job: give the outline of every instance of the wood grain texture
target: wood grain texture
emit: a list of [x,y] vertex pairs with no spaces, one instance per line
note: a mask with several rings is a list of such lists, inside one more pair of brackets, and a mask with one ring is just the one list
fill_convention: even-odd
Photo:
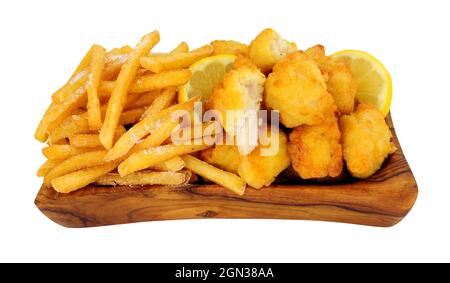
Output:
[[347,179],[335,184],[326,183],[300,182],[294,184],[274,185],[260,190],[248,189],[243,196],[238,196],[217,185],[189,185],[181,187],[146,186],[133,188],[120,186],[113,187],[89,186],[81,190],[68,194],[60,194],[50,188],[42,187],[35,201],[36,206],[49,218],[62,226],[76,228],[161,220],[219,218],[291,219],[329,221],[384,227],[393,226],[403,219],[414,205],[418,192],[416,182],[402,151],[389,116],[387,120],[394,134],[394,140],[399,150],[389,158],[378,173],[366,180]]

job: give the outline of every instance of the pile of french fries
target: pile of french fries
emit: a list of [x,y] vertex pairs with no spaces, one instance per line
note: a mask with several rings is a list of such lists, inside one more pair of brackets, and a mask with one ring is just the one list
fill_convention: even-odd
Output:
[[171,142],[171,132],[181,125],[170,116],[176,110],[192,111],[196,102],[200,101],[200,97],[195,97],[184,103],[176,104],[177,88],[189,81],[191,74],[188,67],[198,60],[211,55],[214,51],[213,46],[209,45],[190,51],[188,45],[184,42],[168,53],[151,53],[152,48],[160,41],[159,33],[155,31],[144,36],[134,48],[127,46],[106,51],[102,46],[93,45],[81,61],[65,85],[52,95],[52,101],[39,124],[35,134],[37,140],[48,145],[42,151],[47,160],[38,170],[37,175],[44,178],[44,184],[61,193],[70,193],[91,184],[106,185],[165,185],[178,186],[195,182],[197,174],[208,180],[221,185],[240,195],[244,193],[246,186],[245,182],[236,175],[219,169],[191,155],[208,148],[212,145],[201,144],[176,144]]

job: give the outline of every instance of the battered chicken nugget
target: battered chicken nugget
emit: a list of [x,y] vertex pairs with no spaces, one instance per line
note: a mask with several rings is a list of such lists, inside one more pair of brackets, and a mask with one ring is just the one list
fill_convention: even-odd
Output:
[[274,66],[273,71],[268,77],[265,86],[265,103],[268,108],[280,111],[280,120],[286,127],[291,128],[303,125],[314,125],[322,123],[327,115],[336,111],[336,106],[332,97],[326,90],[325,80],[320,70],[315,62],[307,57],[303,52],[299,51],[286,56]]
[[261,141],[257,148],[250,154],[242,157],[241,163],[238,169],[239,176],[249,185],[254,188],[258,189],[272,184],[277,176],[284,170],[290,166],[291,162],[288,152],[287,135],[281,131],[275,132],[268,131],[266,138],[260,136]]
[[302,126],[295,128],[289,137],[289,152],[294,170],[298,173],[300,177],[304,179],[333,177],[337,177],[342,174],[343,166],[342,147],[340,143],[341,136],[338,125],[338,119],[332,114],[327,120],[320,124],[312,126]]
[[210,43],[214,48],[214,50],[213,55],[230,54],[237,55],[248,56],[248,51],[249,47],[246,45],[242,43],[236,41],[230,40],[215,40]]
[[363,179],[368,178],[380,169],[384,161],[388,156],[396,151],[396,147],[391,141],[392,135],[388,126],[385,121],[383,116],[372,104],[362,103],[358,105],[356,112],[349,115],[345,115],[341,117],[339,123],[342,134],[343,154],[348,170],[352,176]]
[[327,90],[333,97],[336,103],[338,110],[343,114],[348,114],[353,112],[357,87],[356,83],[353,78],[350,68],[342,61],[326,56],[324,47],[321,45],[316,45],[306,50],[305,52],[309,58],[313,59],[318,65],[326,80]]
[[226,171],[236,174],[240,165],[242,157],[236,145],[217,145],[213,148],[211,148],[201,152],[199,157],[204,161]]
[[[239,57],[236,62],[232,70],[225,75],[222,83],[217,86],[211,96],[207,104],[207,108],[216,110],[220,112],[220,121],[227,133],[232,137],[236,137],[238,131],[254,125],[255,135],[257,138],[257,112],[261,107],[261,103],[263,99],[264,84],[266,80],[265,76],[260,71],[248,58]],[[239,147],[241,154],[249,154],[256,146],[256,138],[254,146],[245,146],[245,144]],[[251,119],[242,119],[242,115],[253,114],[255,114],[253,121],[248,121]]]
[[249,56],[252,61],[260,68],[262,72],[266,74],[270,72],[275,64],[282,58],[288,54],[295,52],[297,48],[296,44],[283,39],[277,32],[269,28],[262,31],[251,43],[249,47]]

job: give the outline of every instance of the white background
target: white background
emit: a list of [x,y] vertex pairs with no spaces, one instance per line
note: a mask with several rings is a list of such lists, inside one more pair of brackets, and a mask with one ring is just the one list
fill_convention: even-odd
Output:
[[[2,185],[0,189],[0,260],[13,261],[209,261],[219,262],[272,261],[278,262],[291,261],[449,261],[450,222],[449,149],[450,59],[448,1],[242,1],[47,1],[0,1],[0,105],[1,109],[0,170]],[[298,221],[238,220],[206,220],[158,222],[78,230],[61,228],[44,217],[32,203],[42,181],[34,172],[44,160],[40,152],[42,145],[33,139],[35,127],[50,101],[50,94],[64,83],[91,44],[98,43],[110,48],[127,44],[134,45],[143,34],[158,28],[162,35],[162,40],[157,49],[162,51],[170,49],[183,40],[196,47],[215,39],[232,39],[248,42],[265,27],[273,27],[286,38],[296,42],[301,50],[319,42],[326,46],[329,53],[349,48],[366,50],[380,59],[390,71],[394,85],[392,115],[403,148],[418,182],[420,196],[409,216],[397,226],[387,229],[341,224]]]

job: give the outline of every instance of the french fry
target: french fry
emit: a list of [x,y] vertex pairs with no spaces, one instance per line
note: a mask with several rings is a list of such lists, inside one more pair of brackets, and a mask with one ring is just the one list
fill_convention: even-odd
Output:
[[[174,86],[179,86],[184,84],[189,80],[191,76],[191,72],[185,68],[180,70],[171,70],[159,73],[145,75],[136,79],[130,86],[128,91],[131,93],[142,93]],[[113,91],[117,83],[113,81],[102,81],[100,85],[100,92],[105,96]]]
[[84,68],[74,75],[61,90],[52,95],[52,101],[60,103],[68,99],[69,96],[83,86],[87,81],[90,73],[88,68]]
[[79,148],[69,145],[52,145],[47,147],[42,150],[44,156],[50,160],[64,160],[72,156],[80,154],[87,152],[92,151],[104,150],[104,148]]
[[150,55],[146,57],[141,58],[140,61],[142,67],[155,73],[159,73],[166,70],[183,69],[188,67],[197,61],[201,59],[209,56],[213,53],[214,49],[211,45],[206,45],[202,47],[192,51],[188,53],[170,53],[166,55],[160,55],[154,56]]
[[59,102],[65,98],[67,94],[73,92],[77,89],[82,86],[87,79],[87,69],[89,65],[93,51],[93,48],[91,47],[82,59],[77,67],[74,71],[69,80],[65,85],[52,95],[52,100],[58,102]]
[[102,75],[102,79],[105,80],[112,80],[116,78],[119,73],[122,66],[127,60],[128,59],[128,55],[133,49],[133,48],[127,45],[118,49],[114,49],[108,52],[106,56],[105,63],[105,67]]
[[[52,145],[63,139],[68,138],[74,135],[79,134],[86,134],[90,132],[88,124],[87,112],[77,115],[72,115],[65,119],[63,123],[52,131],[49,136],[49,140]],[[138,108],[123,112],[120,118],[119,123],[120,125],[124,125],[133,124],[139,121],[140,117],[142,116],[145,111],[145,108]],[[104,112],[106,112],[106,107],[101,106],[102,117]]]
[[[169,54],[180,53],[184,53],[189,52],[189,47],[187,43],[183,41],[178,45],[171,51],[170,50]],[[150,53],[150,55],[155,56],[163,55],[167,55],[167,53]]]
[[159,33],[155,31],[143,37],[136,47],[129,55],[126,63],[123,65],[119,74],[110,98],[104,122],[100,131],[100,140],[106,149],[112,149],[114,137],[114,132],[119,123],[120,116],[124,107],[129,88],[136,75],[136,73],[139,67],[140,58],[148,54],[153,47],[159,42]]
[[98,185],[114,186],[118,185],[123,186],[133,186],[156,185],[175,186],[179,186],[188,184],[192,175],[192,171],[186,170],[179,172],[159,172],[147,170],[145,171],[138,172],[122,177],[116,173],[109,173],[99,178],[94,183]]
[[189,52],[189,45],[187,43],[183,41],[184,42],[182,42],[169,53],[173,53],[171,54],[175,53],[184,53]]
[[73,136],[69,137],[69,141],[71,146],[82,148],[91,148],[102,147],[102,143],[101,145],[98,135],[99,134],[78,134]]
[[150,148],[132,154],[126,159],[118,166],[118,171],[121,176],[125,176],[138,171],[154,166],[172,158],[183,155],[207,149],[212,146],[203,144],[199,145],[180,145],[168,144]]
[[160,96],[158,96],[146,110],[144,114],[142,115],[141,119],[142,119],[148,116],[153,115],[157,113],[170,106],[170,105],[175,98],[176,96],[176,88],[172,87],[164,90]]
[[38,177],[43,177],[47,175],[50,171],[63,161],[64,160],[46,160],[40,167],[36,173]]
[[[102,147],[102,145],[100,142],[98,134],[76,134],[76,135],[69,137],[70,146],[71,145],[76,147],[87,148],[95,148]],[[115,140],[116,140],[122,136],[126,131],[126,130],[123,126],[119,126],[116,130],[115,135]]]
[[178,124],[178,122],[173,121],[170,119],[166,121],[159,127],[159,128],[155,130],[141,142],[136,145],[132,150],[134,152],[147,149],[147,148],[154,147],[161,145],[168,137],[170,137],[173,130]]
[[161,89],[169,87],[178,86],[182,85],[189,81],[191,76],[191,72],[187,69],[182,69],[180,70],[170,70],[159,73],[146,75],[139,78],[131,85],[130,92],[133,93],[141,93],[146,92],[157,89]]
[[172,158],[161,163],[151,167],[151,169],[159,171],[166,171],[173,172],[177,172],[183,169],[185,164],[184,163],[183,159],[177,156],[177,157]]
[[90,66],[90,74],[87,81],[87,94],[88,98],[87,103],[88,120],[90,129],[93,130],[99,130],[102,124],[102,120],[100,108],[100,102],[98,94],[98,89],[100,82],[105,63],[105,56],[106,52],[104,48],[98,45],[93,45]]
[[[192,140],[193,139],[200,139],[204,137],[210,137],[214,138],[215,136],[223,133],[223,129],[220,123],[212,121],[213,122],[207,122],[189,127],[179,128],[175,131],[173,137],[175,137],[175,141],[171,136],[168,142],[177,144]],[[186,137],[184,136],[183,131],[189,131]]]
[[230,54],[235,55],[239,55],[248,56],[248,46],[242,43],[236,41],[230,40],[216,40],[210,43],[213,46],[214,50],[213,55]]
[[[125,54],[127,55],[133,51],[133,49],[132,47],[128,45],[125,45],[119,48],[114,48],[106,53],[106,63],[108,63],[119,60],[115,57]],[[121,60],[124,62],[126,62],[126,58],[125,60]]]
[[184,161],[186,168],[201,176],[230,190],[239,195],[243,195],[245,191],[246,187],[246,182],[238,176],[234,174],[217,168],[211,165],[192,156],[188,155],[181,156]]
[[68,86],[68,82],[70,82],[70,80],[67,82],[55,92],[53,93],[51,97],[52,97],[52,103],[53,101],[57,102],[57,96],[58,98],[60,97],[66,92],[69,85]]
[[50,132],[60,124],[62,123],[64,119],[71,115],[74,110],[86,103],[86,91],[83,85],[77,90],[69,95],[66,101],[58,102],[52,102],[52,103],[44,115],[35,133],[35,137],[38,141],[42,142],[46,141],[48,137],[48,133]]
[[93,148],[100,147],[102,146],[98,137],[98,134],[79,134],[69,137],[69,142],[71,146],[82,148]]
[[129,100],[128,99],[124,109],[127,110],[144,107],[151,105],[156,98],[161,95],[161,91],[160,90],[156,90],[145,93],[129,95],[127,96],[135,98],[133,101]]
[[183,110],[187,111],[191,110],[194,106],[196,102],[200,101],[200,96],[197,96],[184,103],[175,105],[168,108],[159,112],[154,115],[149,116],[145,118],[136,124],[131,128],[117,141],[112,149],[108,153],[105,159],[107,161],[111,161],[119,158],[123,156],[129,152],[129,150],[143,138],[146,136],[160,124],[165,120],[171,119],[171,114],[178,110]]
[[76,134],[80,134],[89,133],[90,131],[88,124],[87,113],[79,114],[72,115],[68,117],[56,128],[51,132],[50,131],[49,140],[49,144],[56,144],[61,140],[69,137]]
[[137,123],[145,112],[146,110],[145,106],[140,108],[133,109],[123,112],[122,115],[120,117],[119,121],[119,125],[128,125]]
[[101,151],[96,151],[88,152],[73,156],[65,160],[55,167],[47,174],[45,175],[44,179],[44,183],[46,186],[50,186],[53,179],[81,169],[97,166],[105,164],[103,159],[107,152],[105,149]]
[[91,59],[92,54],[93,52],[93,48],[91,47],[82,59],[77,67],[71,76],[71,80],[72,79],[83,70],[87,68],[89,66]]
[[48,121],[45,120],[49,118],[46,118],[50,113],[52,110],[53,112],[56,107],[57,103],[56,102],[52,102],[45,112],[43,117],[39,123],[34,135],[35,139],[43,143],[44,142],[48,139]]
[[127,45],[125,45],[119,48],[115,48],[111,50],[106,53],[105,62],[106,65],[113,63],[121,62],[122,64],[126,62],[128,58],[128,56],[133,50],[132,46]]
[[114,170],[117,166],[117,162],[112,162],[102,165],[88,168],[73,172],[54,179],[52,181],[52,186],[57,192],[64,193],[69,193],[75,191],[84,187],[90,184],[96,180],[100,177]]

